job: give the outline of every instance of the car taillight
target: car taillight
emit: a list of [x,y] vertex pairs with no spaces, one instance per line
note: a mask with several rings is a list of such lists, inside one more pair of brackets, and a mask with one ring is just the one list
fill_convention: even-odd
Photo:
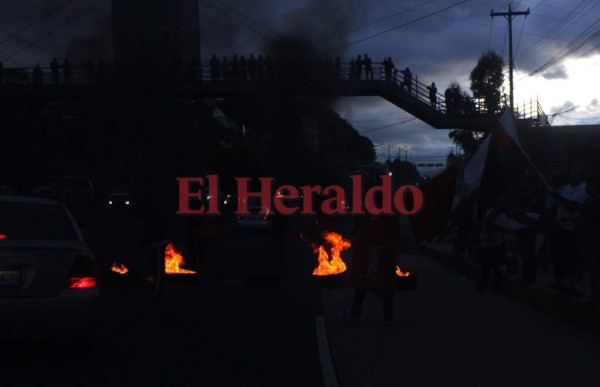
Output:
[[0,234],[0,239],[7,239],[7,235],[5,234]]
[[80,278],[74,277],[76,278],[69,278],[67,281],[67,288],[73,289],[77,289],[92,288],[96,287],[96,279],[93,277],[84,277]]
[[72,289],[77,289],[92,288],[96,287],[96,269],[95,264],[92,258],[86,255],[77,255],[70,272],[66,283],[66,287]]

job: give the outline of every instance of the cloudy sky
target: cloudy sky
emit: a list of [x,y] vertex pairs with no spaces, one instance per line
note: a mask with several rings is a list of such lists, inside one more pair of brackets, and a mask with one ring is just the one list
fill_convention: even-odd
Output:
[[[324,55],[341,56],[344,61],[366,52],[377,62],[390,55],[399,69],[409,66],[420,81],[427,84],[434,81],[441,92],[454,80],[468,90],[468,76],[482,53],[490,49],[500,53],[508,63],[508,31],[506,18],[489,16],[491,11],[502,12],[508,10],[508,1],[502,0],[199,0],[202,52],[204,57],[266,51],[271,41],[279,36],[292,35],[310,38]],[[518,16],[513,19],[513,37],[515,57],[515,103],[537,99],[554,124],[600,124],[600,0],[515,0],[512,5],[514,11],[531,11],[528,17]],[[49,63],[53,56],[106,57],[111,53],[110,0],[2,0],[3,11],[0,17],[0,55],[6,67]],[[415,157],[444,158],[452,145],[448,140],[448,131],[434,129],[378,97],[340,99],[335,107],[338,112],[378,145],[380,153]]]

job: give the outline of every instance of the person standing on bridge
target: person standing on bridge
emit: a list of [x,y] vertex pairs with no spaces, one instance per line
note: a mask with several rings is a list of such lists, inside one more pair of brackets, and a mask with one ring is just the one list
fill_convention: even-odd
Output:
[[253,53],[251,53],[248,60],[248,73],[250,81],[254,81],[256,80],[257,72],[257,62],[255,58],[254,57]]
[[394,64],[390,56],[389,58],[385,59],[383,63],[384,67],[385,77],[386,81],[390,81],[392,78],[392,73],[394,69]]
[[372,61],[370,57],[369,58],[367,54],[364,55],[364,60],[363,60],[365,68],[365,76],[367,80],[370,79],[372,80],[373,78]]
[[4,73],[3,64],[0,60],[0,84],[3,84],[4,80]]
[[408,66],[405,70],[401,71],[403,75],[403,81],[400,86],[406,86],[408,93],[411,94],[412,84],[412,73]]
[[338,78],[342,77],[341,76],[341,60],[340,56],[337,56],[335,59],[334,63],[335,71],[337,75]]
[[231,79],[231,80],[236,81],[240,80],[239,79],[239,70],[240,70],[238,57],[235,53],[230,63]]
[[55,57],[53,59],[50,65],[52,77],[54,84],[57,85],[59,84],[59,64]]
[[274,66],[273,61],[269,55],[268,53],[265,58],[265,63],[266,77],[269,82],[273,81],[274,77]]
[[259,55],[256,62],[257,79],[261,82],[265,80],[265,61],[261,53]]
[[431,86],[426,86],[426,87],[429,91],[429,97],[431,105],[431,106],[435,108],[437,105],[437,88],[435,84],[435,82],[432,82]]
[[356,70],[356,64],[354,60],[355,59],[351,59],[350,63],[350,67],[349,80],[353,80],[355,78]]
[[67,84],[71,84],[72,78],[71,64],[70,63],[67,58],[65,59],[62,65],[63,71],[64,83]]
[[244,81],[246,81],[248,77],[248,65],[247,61],[244,56],[245,55],[241,55],[239,62],[240,74],[240,79]]
[[230,81],[231,77],[230,65],[227,56],[224,56],[221,62],[222,73],[223,81],[228,82]]
[[357,80],[361,80],[361,76],[362,70],[363,61],[361,55],[358,55],[356,62],[355,60],[356,79]]
[[34,83],[39,86],[42,82],[43,74],[40,66],[37,62],[33,72]]

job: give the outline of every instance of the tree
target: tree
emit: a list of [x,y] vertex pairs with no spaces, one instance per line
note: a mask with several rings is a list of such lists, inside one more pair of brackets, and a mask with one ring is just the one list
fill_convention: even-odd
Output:
[[501,94],[501,89],[504,82],[504,75],[503,68],[505,64],[501,56],[491,50],[482,54],[476,66],[472,71],[470,75],[470,87],[475,98],[484,98],[486,108],[489,113],[494,113],[498,112]]
[[[454,115],[468,114],[472,113],[474,109],[474,105],[472,97],[465,91],[456,80],[449,85],[446,94],[451,103],[447,102],[447,107]],[[458,146],[462,149],[465,158],[470,158],[472,154],[476,151],[482,141],[481,138],[480,133],[468,130],[460,129],[454,129],[449,132],[449,138]]]

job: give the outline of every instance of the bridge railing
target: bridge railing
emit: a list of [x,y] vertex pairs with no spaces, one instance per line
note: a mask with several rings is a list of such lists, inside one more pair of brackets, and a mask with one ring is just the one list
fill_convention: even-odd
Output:
[[71,70],[66,72],[62,68],[57,72],[53,73],[51,68],[47,67],[33,68],[4,68],[0,77],[0,84],[25,86],[48,85],[88,85],[110,83],[114,82],[114,69],[111,65],[107,65],[101,70],[96,69],[90,73],[86,68],[78,67],[72,67]]

